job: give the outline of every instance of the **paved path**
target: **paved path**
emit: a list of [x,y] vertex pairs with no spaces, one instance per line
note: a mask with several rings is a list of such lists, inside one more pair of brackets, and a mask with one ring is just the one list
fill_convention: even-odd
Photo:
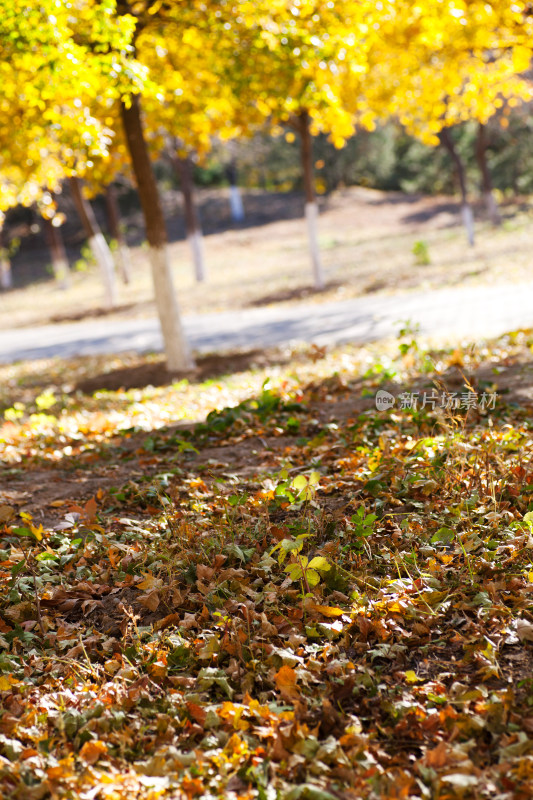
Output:
[[[193,349],[199,352],[221,351],[238,347],[264,347],[295,342],[314,342],[320,345],[348,342],[361,343],[395,335],[406,320],[419,324],[421,333],[442,337],[461,336],[469,338],[492,336],[523,327],[533,327],[533,283],[407,293],[403,295],[360,298],[319,305],[294,306],[246,310],[189,317],[184,320],[186,331]],[[103,320],[0,331],[0,363],[57,356],[65,357],[107,353],[161,351],[163,344],[156,319],[112,321]]]

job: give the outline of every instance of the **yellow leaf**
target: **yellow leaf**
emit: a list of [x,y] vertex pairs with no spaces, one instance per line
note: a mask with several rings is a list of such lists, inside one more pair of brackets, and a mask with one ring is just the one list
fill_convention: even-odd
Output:
[[33,525],[30,525],[31,532],[37,541],[41,541],[43,538],[43,534],[44,530],[42,524],[41,524],[37,527]]
[[145,574],[144,580],[136,585],[136,589],[144,590],[150,592],[162,588],[163,584],[163,580],[154,576],[150,574]]
[[335,617],[340,616],[344,613],[341,608],[328,606],[318,605],[313,604],[311,607],[312,610],[317,612],[327,617]]
[[420,677],[419,679],[416,674],[413,670],[409,670],[405,672],[405,679],[408,683],[412,684],[420,681]]
[[309,563],[309,567],[321,571],[328,571],[331,569],[331,565],[328,563],[327,559],[322,556],[315,556]]
[[2,675],[0,678],[0,691],[9,691],[12,685],[13,685],[19,682],[11,676]]
[[107,673],[114,674],[121,668],[122,664],[118,661],[114,659],[110,659],[105,662],[104,666]]

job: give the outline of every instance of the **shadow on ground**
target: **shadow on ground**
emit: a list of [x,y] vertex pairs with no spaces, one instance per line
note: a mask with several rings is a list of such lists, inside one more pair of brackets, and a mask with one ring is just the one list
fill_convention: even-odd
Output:
[[287,363],[292,358],[288,352],[285,356],[279,349],[269,351],[256,348],[245,351],[201,356],[196,359],[196,369],[186,372],[168,372],[164,361],[145,363],[95,375],[79,381],[73,389],[88,394],[103,390],[110,391],[126,390],[151,386],[166,386],[185,378],[194,383],[199,383],[222,376],[257,368],[263,368],[270,365]]
[[266,295],[249,304],[252,307],[261,307],[284,302],[288,302],[310,298],[332,291],[342,286],[341,282],[338,281],[334,282],[330,282],[322,289],[318,289],[312,286],[305,286],[284,290]]

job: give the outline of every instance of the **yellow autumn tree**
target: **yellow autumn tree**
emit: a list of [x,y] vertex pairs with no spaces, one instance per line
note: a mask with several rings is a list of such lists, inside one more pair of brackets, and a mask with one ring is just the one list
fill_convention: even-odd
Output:
[[371,4],[365,0],[318,3],[313,0],[274,0],[270,2],[245,2],[218,4],[219,36],[216,45],[219,58],[216,68],[222,82],[232,87],[234,96],[238,98],[241,123],[247,127],[266,121],[272,126],[289,125],[300,137],[306,215],[315,288],[323,288],[325,281],[318,244],[317,223],[318,212],[313,171],[312,136],[320,132],[327,133],[338,147],[353,133],[353,113],[343,104],[341,88],[348,85],[359,94],[367,68],[367,51],[372,40],[364,20]]
[[[3,0],[0,21],[0,77],[3,85],[0,100],[0,215],[13,205],[38,203],[46,220],[58,222],[51,194],[60,190],[61,181],[68,175],[82,174],[92,167],[92,158],[108,158],[112,131],[91,111],[95,104],[110,103],[142,75],[142,69],[131,60],[128,44],[133,31],[133,21],[125,17],[116,25],[114,0],[78,0],[73,4],[49,0],[27,3],[16,0]],[[127,65],[129,73],[123,76]]]
[[210,150],[214,137],[225,138],[236,136],[243,131],[239,121],[240,102],[235,95],[230,84],[219,80],[217,65],[221,57],[219,49],[213,45],[212,34],[218,24],[214,6],[202,12],[192,4],[176,5],[154,15],[144,26],[137,40],[138,57],[149,70],[150,77],[158,86],[157,94],[146,98],[143,105],[148,137],[152,151],[169,154],[180,181],[183,195],[187,236],[191,249],[197,281],[206,280],[206,271],[200,223],[194,201],[193,162],[196,158],[201,161]]
[[[533,52],[533,19],[531,5],[525,2],[508,3],[503,0],[426,0],[423,4],[414,0],[395,0],[376,4],[368,20],[374,32],[372,46],[368,52],[368,70],[364,90],[364,102],[375,115],[384,118],[393,116],[411,133],[430,145],[444,144],[456,165],[461,186],[463,218],[470,242],[473,243],[473,216],[467,200],[466,187],[460,161],[453,145],[450,128],[467,120],[476,120],[482,125],[506,103],[513,105],[532,99],[531,81],[523,75],[530,65]],[[358,117],[361,110],[353,93],[344,91],[343,102]]]

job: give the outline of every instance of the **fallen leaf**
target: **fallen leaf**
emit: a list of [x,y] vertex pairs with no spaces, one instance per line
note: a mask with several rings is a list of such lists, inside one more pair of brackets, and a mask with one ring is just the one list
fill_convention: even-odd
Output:
[[138,596],[137,600],[140,604],[147,608],[151,611],[156,611],[160,603],[160,599],[157,591],[153,591],[144,595]]
[[341,609],[337,607],[311,604],[310,606],[310,610],[317,612],[327,617],[336,617],[340,616],[345,612]]
[[136,588],[140,590],[148,591],[149,592],[162,588],[163,584],[163,580],[154,576],[150,574],[145,574],[144,579],[140,583],[136,584]]
[[516,623],[516,631],[520,641],[533,641],[533,623],[523,619],[518,619]]
[[296,685],[297,677],[294,669],[284,664],[278,671],[275,676],[276,686],[284,698],[293,701],[299,699],[300,695]]
[[175,612],[168,615],[162,619],[157,621],[154,625],[154,631],[158,631],[164,628],[169,627],[173,625],[180,625],[180,615]]
[[90,765],[94,764],[103,756],[107,753],[107,744],[101,740],[87,741],[82,747],[79,754],[81,759]]
[[186,705],[187,710],[191,718],[195,720],[199,724],[203,726],[205,722],[207,714],[206,710],[201,706],[195,703],[191,702],[187,702]]
[[0,678],[0,691],[9,691],[13,685],[19,682],[11,676],[1,675]]
[[16,514],[15,509],[8,505],[0,505],[0,524],[4,524],[13,518]]

